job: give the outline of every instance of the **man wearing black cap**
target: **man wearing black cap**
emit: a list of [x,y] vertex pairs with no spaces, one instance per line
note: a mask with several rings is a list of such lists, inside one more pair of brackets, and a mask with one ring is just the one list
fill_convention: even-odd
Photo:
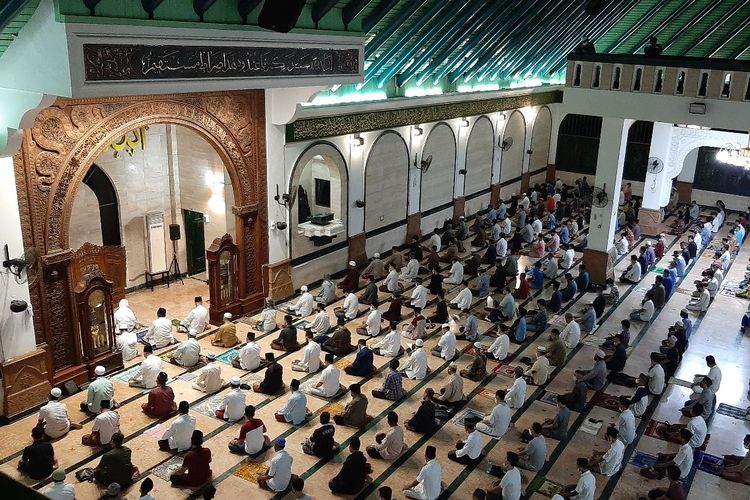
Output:
[[194,299],[195,307],[190,312],[185,319],[183,319],[178,327],[178,331],[185,333],[193,329],[199,334],[205,330],[208,323],[209,311],[203,304],[202,296],[196,296]]

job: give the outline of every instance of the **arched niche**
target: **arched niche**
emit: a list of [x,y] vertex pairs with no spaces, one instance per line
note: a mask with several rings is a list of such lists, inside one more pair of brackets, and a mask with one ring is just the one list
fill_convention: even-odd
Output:
[[563,119],[560,125],[557,141],[557,149],[555,162],[556,170],[574,172],[586,175],[595,175],[597,166],[598,154],[602,123],[602,117],[586,115],[568,114]]
[[[290,223],[289,228],[292,260],[347,240],[348,200],[348,175],[346,162],[341,152],[333,144],[326,142],[319,142],[311,145],[298,158],[291,176],[288,192],[295,195],[295,201],[290,211]],[[309,222],[309,216],[332,213],[334,224],[342,224],[344,229],[327,242],[312,239],[299,232],[299,224]]]
[[401,135],[393,131],[386,131],[377,138],[370,151],[365,166],[365,231],[372,231],[406,219],[407,209],[409,158],[407,145]]
[[515,110],[508,118],[500,145],[507,144],[502,152],[500,174],[500,182],[504,182],[521,176],[524,154],[524,146],[526,138],[526,130],[525,119],[521,111]]
[[465,167],[467,171],[465,178],[464,189],[464,195],[468,196],[490,187],[491,181],[494,141],[494,130],[490,120],[487,116],[482,116],[475,121],[467,141],[466,162]]
[[551,139],[551,130],[552,120],[551,113],[548,107],[544,106],[539,111],[536,116],[532,130],[531,145],[531,149],[532,153],[529,162],[529,171],[535,171],[547,167],[549,160],[549,154]]
[[454,187],[454,175],[456,160],[456,143],[455,136],[450,126],[445,123],[438,123],[431,131],[424,144],[422,155],[422,160],[432,156],[433,160],[428,172],[421,174],[420,210],[424,212],[447,203],[452,203]]

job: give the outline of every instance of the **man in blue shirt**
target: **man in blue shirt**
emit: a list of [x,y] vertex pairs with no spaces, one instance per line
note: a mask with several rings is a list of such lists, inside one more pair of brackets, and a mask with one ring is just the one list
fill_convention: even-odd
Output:
[[586,268],[585,264],[581,263],[579,266],[579,274],[575,281],[577,286],[577,290],[581,292],[587,292],[589,287],[590,281],[590,276]]
[[560,229],[560,240],[562,244],[568,244],[570,240],[568,228],[566,224],[563,224]]
[[460,333],[456,335],[457,339],[465,340],[473,342],[478,339],[478,320],[474,314],[469,312],[469,309],[463,309],[462,312],[467,315],[467,317],[464,326],[460,327]]
[[701,236],[703,244],[706,245],[710,242],[712,235],[710,224],[704,224],[704,225],[701,230]]
[[669,270],[664,270],[662,278],[662,284],[665,290],[665,298],[668,299],[671,295],[672,290],[674,285],[674,282],[670,274]]
[[350,366],[345,367],[344,371],[349,375],[358,376],[367,376],[371,374],[374,368],[373,363],[374,356],[372,351],[367,347],[365,339],[359,339],[358,344],[358,352],[354,361]]
[[688,312],[686,309],[682,309],[680,313],[682,325],[682,327],[685,333],[685,337],[688,341],[691,335],[693,324],[691,318],[690,320]]
[[518,317],[515,321],[511,328],[511,335],[509,340],[514,343],[520,344],[525,341],[527,331],[526,326],[526,316],[527,312],[525,308],[519,308]]
[[398,370],[399,362],[397,359],[392,359],[389,364],[390,372],[385,380],[382,388],[372,390],[373,397],[380,399],[385,399],[393,401],[397,401],[403,397],[404,393],[402,383],[402,378]]
[[565,277],[567,284],[565,288],[562,292],[562,301],[566,302],[572,300],[575,296],[577,292],[577,284],[570,273],[566,273]]
[[533,288],[538,289],[543,287],[544,279],[544,274],[542,270],[542,266],[541,261],[537,261],[531,271],[531,278],[529,281],[530,287]]
[[682,256],[680,251],[673,251],[673,262],[675,265],[676,272],[679,277],[683,276],[686,268],[686,262]]
[[556,280],[552,282],[553,291],[552,295],[547,304],[548,310],[552,312],[556,312],[560,311],[562,303],[562,294],[559,289],[561,284]]

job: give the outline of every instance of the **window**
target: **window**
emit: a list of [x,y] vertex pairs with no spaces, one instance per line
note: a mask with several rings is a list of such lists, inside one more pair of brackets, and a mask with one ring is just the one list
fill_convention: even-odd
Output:
[[658,69],[660,70],[657,70],[656,79],[654,88],[654,92],[656,93],[660,93],[662,92],[664,71],[662,69]]
[[731,73],[726,73],[724,77],[721,94],[720,93],[720,98],[726,99],[729,98],[730,94],[731,84]]
[[579,87],[581,82],[581,74],[582,68],[580,64],[576,64],[575,66],[574,75],[573,86],[575,87]]
[[592,84],[592,88],[599,88],[600,84],[601,69],[601,65],[596,65],[594,69],[594,75]]
[[633,91],[638,93],[641,89],[642,69],[643,68],[637,68],[635,71],[633,86]]
[[686,77],[685,71],[679,71],[677,79],[677,83],[675,93],[677,95],[682,95],[684,92],[685,77]]
[[324,179],[315,178],[315,205],[322,207],[329,208],[331,207],[331,185],[330,180]]
[[620,86],[621,68],[622,67],[617,66],[614,70],[613,80],[612,85],[612,90],[619,90]]
[[698,94],[696,94],[700,97],[705,97],[707,94],[707,86],[709,74],[707,72],[703,72],[701,75],[700,86],[699,84]]

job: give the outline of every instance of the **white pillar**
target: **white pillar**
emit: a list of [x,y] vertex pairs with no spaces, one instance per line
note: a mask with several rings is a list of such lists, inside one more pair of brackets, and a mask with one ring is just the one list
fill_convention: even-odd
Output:
[[671,183],[669,163],[669,153],[671,144],[672,132],[674,128],[672,124],[660,122],[654,122],[651,144],[649,154],[649,158],[658,158],[662,160],[664,167],[658,174],[647,173],[645,179],[642,204],[642,207],[651,210],[658,210],[668,204],[671,192]]
[[603,117],[601,133],[597,162],[597,167],[594,186],[605,189],[609,197],[609,203],[603,208],[592,207],[591,224],[588,240],[588,248],[594,250],[605,252],[613,245],[618,205],[618,198],[621,187],[628,130],[635,120],[607,117]]

